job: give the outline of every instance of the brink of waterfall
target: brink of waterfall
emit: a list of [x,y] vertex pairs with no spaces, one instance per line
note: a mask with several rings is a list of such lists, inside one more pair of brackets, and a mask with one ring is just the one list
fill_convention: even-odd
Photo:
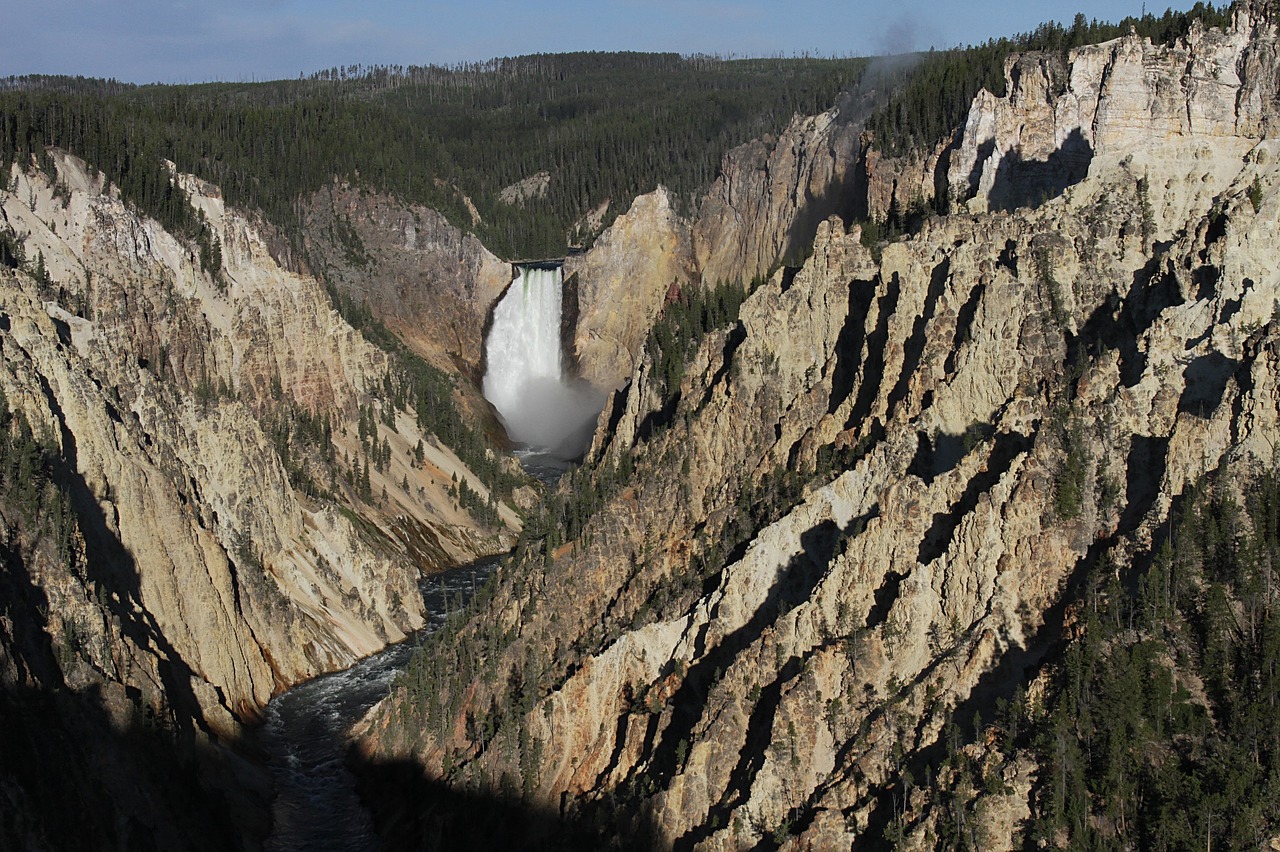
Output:
[[487,368],[483,383],[483,394],[495,407],[511,439],[522,446],[568,459],[579,457],[589,444],[596,417],[602,406],[602,396],[584,384],[565,380],[561,337],[562,281],[561,268],[520,267],[520,273],[494,309],[493,320],[486,343]]

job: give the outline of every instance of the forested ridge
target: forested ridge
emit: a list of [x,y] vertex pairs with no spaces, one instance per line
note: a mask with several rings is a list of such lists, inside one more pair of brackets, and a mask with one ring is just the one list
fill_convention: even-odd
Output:
[[[613,216],[636,196],[663,184],[690,202],[714,177],[724,150],[783,127],[793,115],[821,112],[858,80],[866,59],[721,59],[660,54],[580,53],[516,58],[450,68],[338,68],[306,79],[265,83],[130,87],[109,81],[46,77],[10,80],[0,93],[0,161],[41,154],[48,145],[65,149],[104,171],[133,203],[183,232],[199,231],[169,187],[163,158],[220,186],[230,204],[261,211],[287,231],[297,227],[296,203],[336,177],[439,209],[460,226],[473,231],[495,252],[510,257],[559,256],[581,216],[609,200]],[[542,171],[552,175],[546,194],[523,205],[502,203],[500,189]],[[473,222],[463,196],[475,203],[482,221]]]
[[[1006,38],[991,39],[980,45],[921,54],[915,64],[903,64],[891,74],[887,85],[895,91],[890,100],[867,122],[879,148],[890,155],[903,154],[921,147],[933,147],[962,125],[975,95],[983,88],[999,96],[1005,95],[1004,60],[1012,53],[1040,51],[1064,55],[1072,48],[1099,43],[1126,35],[1132,31],[1156,44],[1169,44],[1188,33],[1196,20],[1206,27],[1224,28],[1230,24],[1232,6],[1215,7],[1213,3],[1198,2],[1184,13],[1168,9],[1161,15],[1145,13],[1140,17],[1130,16],[1116,23],[1100,22],[1078,13],[1069,27],[1050,21],[1030,32]],[[892,76],[905,78],[894,82]]]
[[[50,146],[65,149],[106,173],[128,199],[178,233],[194,237],[203,230],[162,166],[165,159],[220,186],[230,204],[260,211],[287,233],[297,234],[299,203],[335,178],[436,208],[503,257],[557,257],[572,243],[592,238],[591,229],[579,227],[585,215],[608,202],[607,218],[622,212],[634,197],[664,184],[690,207],[717,176],[723,154],[736,145],[780,131],[793,116],[822,113],[851,92],[873,95],[874,114],[866,121],[878,147],[891,155],[936,144],[958,127],[979,88],[1002,93],[1004,58],[1014,51],[1063,51],[1130,32],[1167,44],[1197,21],[1217,27],[1229,22],[1229,10],[1198,2],[1192,9],[1101,24],[1078,15],[1070,28],[1052,22],[1022,35],[880,63],[861,58],[724,58],[660,53],[589,52],[504,58],[452,66],[346,66],[289,81],[135,86],[111,80],[43,76],[0,80],[0,162],[34,156],[53,172],[43,152]],[[549,174],[545,194],[509,204],[498,197],[503,188],[542,172]]]

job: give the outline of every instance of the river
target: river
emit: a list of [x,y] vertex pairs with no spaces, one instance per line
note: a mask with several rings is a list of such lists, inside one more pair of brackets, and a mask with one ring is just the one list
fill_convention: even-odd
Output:
[[578,466],[580,460],[569,460],[551,451],[528,448],[515,450],[514,455],[528,474],[539,480],[549,487],[553,487],[556,483],[565,473]]
[[[348,730],[384,696],[416,647],[414,636],[344,670],[307,681],[274,698],[267,707],[262,740],[268,753],[277,793],[273,806],[273,832],[264,847],[271,852],[297,852],[317,850],[340,852],[367,852],[380,848],[370,817],[355,793],[355,779],[345,764]],[[435,631],[444,623],[445,612],[455,610],[482,586],[501,557],[495,557],[430,576],[421,585],[428,623],[419,636]]]

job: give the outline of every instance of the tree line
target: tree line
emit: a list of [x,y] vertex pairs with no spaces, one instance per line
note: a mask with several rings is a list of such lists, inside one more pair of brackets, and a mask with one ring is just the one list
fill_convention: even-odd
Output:
[[[269,83],[135,86],[65,77],[11,78],[0,86],[0,162],[44,160],[47,147],[63,148],[102,170],[129,200],[167,226],[194,236],[200,229],[162,164],[164,159],[221,187],[229,204],[260,210],[274,223],[296,234],[299,203],[337,177],[438,209],[500,254],[512,257],[561,255],[584,214],[609,200],[614,215],[634,197],[663,184],[690,200],[714,179],[724,150],[781,127],[794,115],[822,111],[858,79],[867,62],[860,59],[687,59],[671,54],[579,53],[512,58],[455,68],[348,68],[304,79]],[[520,206],[501,202],[500,189],[545,169],[553,176],[546,196]],[[477,206],[483,220],[473,227],[465,199]]]
[[983,88],[999,96],[1005,95],[1004,61],[1012,52],[1045,51],[1064,55],[1071,49],[1114,39],[1133,31],[1156,44],[1170,44],[1188,33],[1195,21],[1207,27],[1224,28],[1230,24],[1233,6],[1216,7],[1211,3],[1197,2],[1189,11],[1181,12],[1168,9],[1160,17],[1148,12],[1139,17],[1129,16],[1117,23],[1100,22],[1078,13],[1069,27],[1052,21],[1041,25],[1033,31],[1016,36],[989,40],[979,45],[920,54],[914,62],[901,62],[878,71],[880,79],[897,93],[867,122],[881,150],[893,156],[937,144],[963,124],[974,97]]

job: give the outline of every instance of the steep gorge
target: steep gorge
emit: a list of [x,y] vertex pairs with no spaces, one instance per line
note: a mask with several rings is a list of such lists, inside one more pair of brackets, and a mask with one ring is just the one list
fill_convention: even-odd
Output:
[[[498,506],[496,520],[478,521],[452,495],[461,479],[486,500],[490,488],[413,415],[409,376],[333,311],[318,280],[277,263],[265,227],[224,206],[216,187],[175,174],[215,236],[219,260],[210,269],[193,246],[123,204],[112,188],[76,158],[55,151],[57,181],[34,169],[12,168],[0,197],[0,222],[28,261],[0,269],[0,389],[5,400],[5,559],[6,605],[1,652],[5,718],[30,746],[4,754],[6,835],[37,848],[93,837],[117,847],[222,848],[260,843],[270,788],[247,733],[272,695],[302,679],[347,665],[423,625],[419,575],[502,549],[519,522],[510,506]],[[46,747],[73,767],[57,780],[40,769]],[[94,813],[70,806],[78,789],[99,791]]]
[[[579,377],[611,395],[584,466],[544,498],[472,432],[498,427],[479,391],[486,324],[514,269],[433,211],[339,181],[298,203],[305,240],[295,246],[258,217],[226,207],[217,188],[174,170],[217,250],[165,230],[121,201],[89,164],[53,149],[53,169],[13,168],[0,195],[0,235],[21,244],[26,259],[0,267],[0,521],[0,723],[20,733],[0,755],[0,837],[57,849],[94,837],[112,848],[254,848],[266,833],[270,788],[252,732],[265,701],[285,687],[368,654],[423,624],[418,575],[516,545],[493,587],[419,652],[395,693],[362,724],[356,764],[392,847],[447,844],[656,848],[826,848],[879,840],[943,846],[958,836],[984,849],[1073,839],[1046,830],[1048,764],[1026,742],[1007,748],[981,723],[1022,692],[1032,722],[1051,704],[1064,648],[1085,632],[1081,600],[1107,574],[1137,586],[1208,473],[1228,497],[1273,465],[1280,372],[1273,249],[1278,213],[1276,15],[1267,3],[1242,3],[1230,32],[1196,29],[1170,48],[1130,37],[1056,56],[1011,57],[1005,98],[982,92],[953,138],[917,158],[879,159],[852,101],[728,153],[707,197],[688,215],[664,188],[640,197],[564,269],[576,304],[571,355]],[[868,238],[852,219],[921,200],[956,211],[888,244]],[[731,320],[711,329],[678,371],[652,331],[684,307]],[[713,303],[718,282],[740,283],[750,297],[730,310]],[[49,758],[70,768],[55,780],[35,769]],[[447,400],[461,417],[432,421]]]
[[[1045,782],[1032,750],[1000,753],[970,719],[991,715],[1019,689],[1043,694],[1075,629],[1076,595],[1103,568],[1132,579],[1164,541],[1174,507],[1208,473],[1242,484],[1275,462],[1279,283],[1272,260],[1277,218],[1275,12],[1264,4],[1241,4],[1230,32],[1197,30],[1170,49],[1131,37],[1073,51],[1051,85],[1040,85],[1035,56],[1011,59],[1008,97],[976,99],[958,148],[924,184],[949,186],[969,211],[925,220],[916,235],[871,249],[838,217],[822,223],[804,266],[779,271],[752,293],[731,325],[707,335],[674,393],[655,369],[660,353],[644,350],[597,436],[590,467],[561,488],[570,541],[525,536],[483,607],[416,661],[398,691],[365,722],[362,761],[371,784],[405,764],[421,766],[423,785],[408,790],[396,835],[466,843],[609,844],[618,848],[831,848],[894,839],[931,847],[960,816],[977,825],[966,836],[983,849],[1062,839],[1031,836]],[[932,799],[935,769],[961,744],[995,781]],[[436,801],[492,808],[501,818],[426,815]]]

